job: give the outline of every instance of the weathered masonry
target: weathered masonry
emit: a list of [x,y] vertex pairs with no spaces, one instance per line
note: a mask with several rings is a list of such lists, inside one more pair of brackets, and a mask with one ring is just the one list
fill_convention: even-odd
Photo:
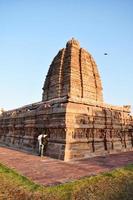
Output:
[[42,131],[49,135],[49,142],[46,154],[48,156],[67,161],[76,159],[80,159],[88,157],[92,157],[98,155],[105,155],[109,153],[114,153],[133,150],[133,118],[130,114],[130,106],[122,106],[122,107],[105,104],[103,100],[102,85],[97,66],[91,55],[85,49],[81,48],[78,41],[73,39],[68,41],[65,48],[59,51],[53,60],[47,74],[43,89],[42,101],[16,109],[0,113],[0,142],[16,148],[36,152],[37,150],[37,137]]

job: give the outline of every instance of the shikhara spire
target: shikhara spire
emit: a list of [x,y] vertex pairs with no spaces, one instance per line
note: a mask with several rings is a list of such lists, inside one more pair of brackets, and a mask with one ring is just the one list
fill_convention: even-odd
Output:
[[102,86],[100,76],[95,62],[90,53],[88,53],[85,49],[81,48],[79,42],[73,38],[66,43],[66,48],[61,50],[60,50],[53,60],[51,64],[47,75],[46,78],[43,89],[43,101],[45,101],[61,97],[67,96],[70,98],[74,98],[85,99],[89,101],[90,102],[103,102]]

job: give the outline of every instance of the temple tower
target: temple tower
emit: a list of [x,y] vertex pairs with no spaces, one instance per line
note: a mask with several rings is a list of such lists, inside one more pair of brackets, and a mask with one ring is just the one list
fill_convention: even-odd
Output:
[[66,47],[65,49],[60,50],[53,60],[51,64],[47,75],[46,78],[43,89],[43,101],[47,101],[53,99],[67,96],[69,98],[84,99],[89,102],[103,102],[102,86],[101,81],[97,67],[96,63],[95,62],[90,53],[88,53],[85,49],[81,48],[80,49],[80,45],[78,41],[72,38],[71,40],[67,42]]

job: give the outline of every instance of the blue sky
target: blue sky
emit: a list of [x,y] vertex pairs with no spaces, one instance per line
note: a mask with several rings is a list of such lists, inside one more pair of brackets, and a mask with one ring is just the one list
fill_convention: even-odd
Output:
[[[133,105],[133,93],[132,91],[133,83],[133,1],[131,0],[78,0],[0,0],[0,106],[6,109],[10,109],[34,102],[40,101],[42,97],[42,88],[49,66],[59,49],[63,48],[68,40],[73,37],[79,40],[81,46],[89,51],[95,59],[99,69],[103,85],[104,99],[106,103],[117,105],[124,105],[129,104]],[[107,52],[108,56],[103,55]]]

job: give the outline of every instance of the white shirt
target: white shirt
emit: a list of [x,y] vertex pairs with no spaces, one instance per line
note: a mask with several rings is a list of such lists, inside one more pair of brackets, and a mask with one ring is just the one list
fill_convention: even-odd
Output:
[[44,135],[40,134],[38,137],[38,141],[39,145],[42,145],[42,137],[46,138],[45,137],[48,135]]

